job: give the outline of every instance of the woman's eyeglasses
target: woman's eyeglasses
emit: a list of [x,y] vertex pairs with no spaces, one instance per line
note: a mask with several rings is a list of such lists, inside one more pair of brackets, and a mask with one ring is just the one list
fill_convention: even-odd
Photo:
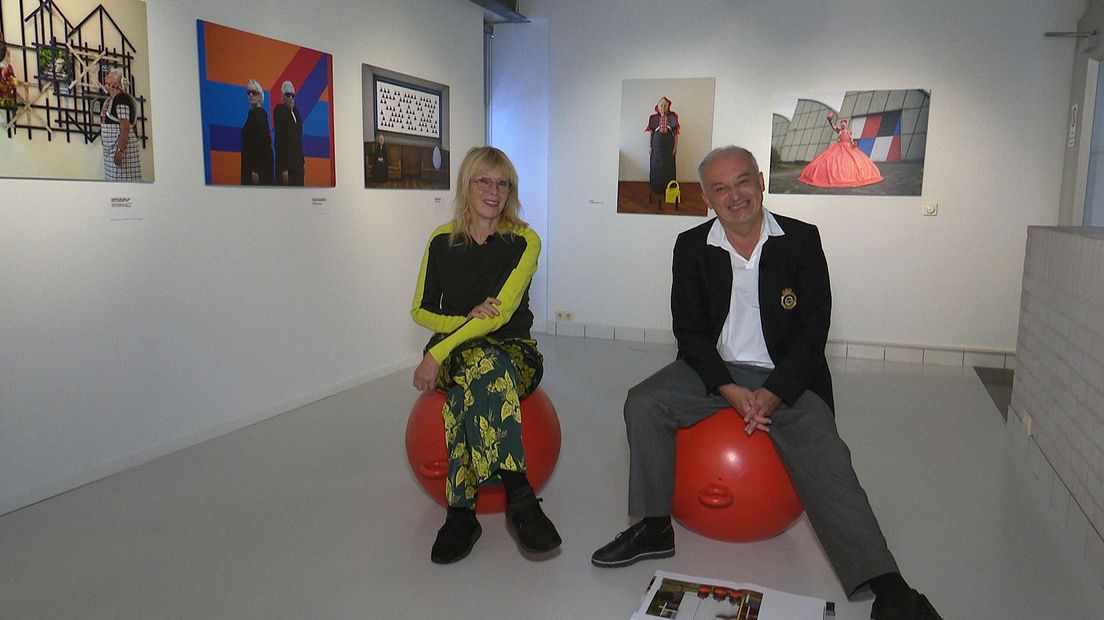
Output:
[[486,177],[481,177],[473,180],[473,181],[482,191],[490,191],[494,190],[501,191],[509,191],[512,184],[506,180],[497,180]]

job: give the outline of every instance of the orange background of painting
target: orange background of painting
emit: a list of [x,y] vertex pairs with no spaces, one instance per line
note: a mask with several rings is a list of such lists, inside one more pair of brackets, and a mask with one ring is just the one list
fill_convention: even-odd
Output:
[[[255,79],[267,90],[272,90],[294,57],[303,47],[207,22],[205,27],[206,55],[206,75],[208,80],[244,86],[251,79]],[[330,89],[328,85],[319,99],[329,101]]]
[[[211,156],[212,171],[211,184],[216,185],[240,185],[241,179],[241,154],[236,152],[212,151]],[[308,186],[325,187],[331,184],[331,168],[329,159],[305,157],[304,185]]]
[[[251,79],[257,80],[267,92],[266,103],[295,56],[303,47],[207,22],[205,26],[206,58],[206,72],[208,80],[244,86]],[[211,151],[211,183],[217,185],[239,185],[241,180],[241,154],[236,152]],[[332,166],[329,159],[306,157],[305,162],[304,181],[307,186],[331,186],[334,181],[331,177]],[[330,102],[330,85],[319,95],[322,101]]]

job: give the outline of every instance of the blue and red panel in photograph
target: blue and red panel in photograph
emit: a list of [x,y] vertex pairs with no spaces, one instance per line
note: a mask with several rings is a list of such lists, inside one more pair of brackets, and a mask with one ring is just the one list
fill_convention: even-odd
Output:
[[860,149],[874,161],[899,161],[901,157],[901,113],[898,109],[878,114],[870,115],[854,119],[851,126],[854,138]]

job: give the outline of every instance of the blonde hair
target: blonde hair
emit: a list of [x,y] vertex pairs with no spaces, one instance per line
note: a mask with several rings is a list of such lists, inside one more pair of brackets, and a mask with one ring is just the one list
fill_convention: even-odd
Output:
[[504,152],[495,147],[473,147],[465,156],[458,171],[457,188],[454,204],[453,230],[450,235],[450,243],[462,245],[470,244],[472,239],[470,231],[473,193],[472,181],[493,170],[499,170],[510,184],[510,189],[498,221],[498,233],[515,234],[529,225],[520,218],[521,205],[518,195],[518,176],[515,168]]

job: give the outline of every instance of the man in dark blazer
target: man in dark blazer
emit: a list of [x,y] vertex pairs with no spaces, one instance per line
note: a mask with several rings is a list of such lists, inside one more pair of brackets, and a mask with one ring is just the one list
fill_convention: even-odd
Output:
[[927,599],[904,582],[852,466],[849,450],[835,429],[831,378],[824,352],[830,324],[831,298],[828,270],[817,227],[763,209],[764,178],[751,152],[736,146],[713,150],[698,166],[703,194],[717,217],[679,235],[674,248],[672,299],[673,330],[678,346],[678,359],[630,390],[624,408],[630,451],[629,514],[642,519],[592,555],[592,564],[603,567],[626,566],[643,559],[671,557],[674,553],[674,537],[670,519],[674,482],[676,430],[704,419],[723,407],[732,407],[744,417],[745,433],[768,432],[814,529],[849,598],[870,589],[876,597],[870,617],[879,619],[940,618]]

